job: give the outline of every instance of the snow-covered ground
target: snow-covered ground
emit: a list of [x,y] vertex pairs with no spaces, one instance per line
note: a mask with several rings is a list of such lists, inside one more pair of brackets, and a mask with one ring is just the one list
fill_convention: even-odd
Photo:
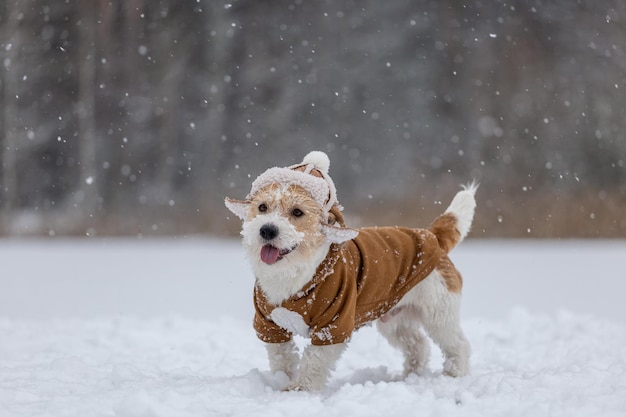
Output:
[[0,416],[166,416],[415,416],[626,416],[626,241],[466,241],[451,254],[465,278],[463,325],[473,348],[473,375],[455,380],[441,375],[441,358],[434,348],[430,375],[400,380],[401,358],[371,327],[357,332],[323,396],[279,391],[282,381],[269,373],[265,352],[250,326],[252,278],[237,241],[183,238],[166,240],[0,240]]

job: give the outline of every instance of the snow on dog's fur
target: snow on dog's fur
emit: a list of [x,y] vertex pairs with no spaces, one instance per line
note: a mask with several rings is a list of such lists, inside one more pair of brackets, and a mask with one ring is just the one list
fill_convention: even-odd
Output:
[[[466,187],[455,196],[447,210],[434,221],[428,229],[384,228],[349,229],[345,226],[332,179],[328,176],[329,160],[325,153],[312,152],[299,164],[285,168],[271,168],[256,179],[245,202],[226,198],[226,206],[243,220],[241,235],[255,278],[255,328],[260,339],[266,342],[271,371],[285,373],[291,380],[287,390],[322,391],[353,330],[370,321],[376,321],[378,330],[405,355],[404,374],[422,374],[428,362],[429,344],[422,329],[439,345],[444,355],[444,374],[462,377],[470,372],[470,347],[460,327],[459,320],[462,278],[447,255],[469,232],[475,209],[475,184]],[[300,357],[292,338],[296,333],[312,340]]]

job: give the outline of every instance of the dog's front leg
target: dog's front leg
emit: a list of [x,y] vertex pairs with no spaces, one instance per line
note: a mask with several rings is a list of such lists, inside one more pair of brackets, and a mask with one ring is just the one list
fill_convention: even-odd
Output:
[[293,340],[293,339],[287,342],[281,343],[267,343],[266,346],[270,367],[270,369],[273,373],[284,372],[292,381],[296,374],[299,360],[298,349]]
[[322,392],[326,385],[330,372],[334,370],[337,361],[345,349],[345,343],[322,346],[310,345],[304,350],[300,364],[298,377],[284,389],[289,390],[317,392]]

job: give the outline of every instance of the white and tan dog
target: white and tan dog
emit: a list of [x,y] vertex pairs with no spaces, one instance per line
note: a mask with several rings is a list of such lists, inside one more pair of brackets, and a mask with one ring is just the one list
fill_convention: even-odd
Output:
[[[254,327],[259,338],[266,343],[271,371],[284,373],[292,380],[285,389],[321,392],[354,329],[373,321],[390,343],[404,353],[404,374],[423,373],[428,362],[429,346],[422,329],[439,345],[445,357],[444,374],[460,377],[469,373],[470,346],[459,325],[459,316],[462,278],[447,255],[469,232],[475,209],[475,183],[456,194],[447,210],[426,229],[391,227],[352,229],[345,227],[333,182],[328,174],[330,162],[326,154],[311,151],[300,164],[284,168],[269,168],[253,182],[251,191],[244,201],[226,198],[226,206],[243,220],[243,243],[256,278]],[[293,340],[295,334],[310,338],[311,342],[300,356]]]

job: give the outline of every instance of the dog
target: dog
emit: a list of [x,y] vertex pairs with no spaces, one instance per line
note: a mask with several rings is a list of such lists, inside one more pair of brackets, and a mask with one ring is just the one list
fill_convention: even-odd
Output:
[[[226,207],[242,220],[242,242],[256,279],[254,290],[255,315],[253,324],[259,339],[265,341],[271,372],[287,374],[290,381],[284,390],[322,392],[353,331],[373,321],[382,335],[404,354],[404,375],[425,373],[429,356],[429,344],[423,331],[440,347],[444,356],[443,371],[447,376],[460,377],[470,373],[470,346],[460,326],[461,276],[447,255],[470,231],[476,205],[475,195],[478,185],[473,182],[458,192],[447,209],[427,229],[394,227],[374,227],[355,230],[346,226],[334,183],[329,175],[330,160],[324,152],[314,151],[306,155],[301,164],[270,168],[253,181],[251,190],[245,200],[225,199]],[[299,335],[312,339],[300,356],[293,335]]]

